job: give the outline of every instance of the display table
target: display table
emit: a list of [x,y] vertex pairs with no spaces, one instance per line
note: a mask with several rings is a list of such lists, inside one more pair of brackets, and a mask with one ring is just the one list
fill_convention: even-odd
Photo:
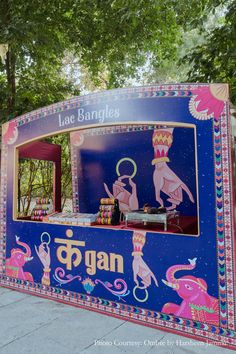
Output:
[[125,222],[126,226],[128,226],[128,222],[131,221],[136,221],[143,222],[145,226],[148,223],[159,223],[164,225],[164,231],[167,231],[168,223],[169,219],[175,219],[178,226],[179,222],[179,217],[180,213],[178,211],[174,210],[172,211],[168,211],[164,213],[156,214],[149,214],[145,212],[139,211],[133,212],[129,212],[125,213]]

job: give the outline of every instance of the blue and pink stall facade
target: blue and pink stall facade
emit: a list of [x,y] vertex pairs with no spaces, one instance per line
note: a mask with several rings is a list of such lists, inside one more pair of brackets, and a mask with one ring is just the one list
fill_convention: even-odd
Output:
[[[235,243],[232,152],[228,89],[226,84],[175,84],[119,89],[78,97],[25,114],[3,125],[2,130],[1,186],[0,205],[0,285],[39,296],[63,302],[134,322],[200,340],[236,349],[235,278]],[[74,213],[97,213],[101,198],[117,198],[124,214],[141,209],[145,203],[155,207],[164,206],[170,215],[178,215],[178,220],[170,219],[165,232],[162,225],[135,223],[115,225],[100,225],[81,226],[63,222],[51,223],[46,220],[39,222],[17,218],[17,204],[18,188],[17,180],[19,154],[49,136],[70,132]],[[60,180],[56,177],[55,188],[60,191]],[[55,206],[55,211],[59,212],[60,207]],[[109,213],[104,212],[104,221]]]

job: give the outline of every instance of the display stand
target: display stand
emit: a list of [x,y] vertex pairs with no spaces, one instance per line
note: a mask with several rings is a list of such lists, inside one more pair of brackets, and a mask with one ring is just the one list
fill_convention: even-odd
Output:
[[44,217],[48,215],[50,208],[49,209],[50,203],[50,202],[49,198],[43,198],[39,197],[37,198],[36,199],[36,204],[34,208],[33,209],[31,216],[31,220],[36,221],[43,221]]
[[[229,110],[228,86],[224,84],[170,84],[112,90],[74,98],[21,116],[3,125],[2,130],[1,188],[0,205],[1,216],[0,231],[0,285],[119,318],[236,350],[235,273],[235,239],[233,181],[232,149]],[[17,180],[19,157],[45,159],[54,162],[54,215],[49,215],[41,222],[20,219],[17,212],[18,186]],[[179,214],[179,225],[174,229],[168,221],[168,212],[164,217],[163,223],[168,230],[163,231],[163,225],[153,224],[142,218],[142,225],[137,226],[127,218],[128,224],[108,225],[110,216],[100,215],[104,222],[94,226],[100,204],[100,198],[118,199],[120,212],[129,216],[146,203],[156,208],[163,207],[172,215],[175,209]],[[61,209],[61,147],[45,143],[45,138],[55,134],[67,134],[70,132],[72,169],[73,213],[66,213]]]
[[128,225],[129,220],[131,222],[136,221],[144,223],[144,225],[147,225],[147,223],[156,223],[163,224],[164,226],[164,231],[167,231],[168,223],[169,220],[171,219],[176,221],[176,225],[179,226],[179,219],[180,213],[176,211],[170,211],[165,213],[157,214],[150,214],[143,212],[130,212],[125,214],[125,222],[127,227]]
[[120,221],[120,213],[118,200],[113,198],[101,198],[100,203],[98,215],[96,222],[100,225],[118,225]]

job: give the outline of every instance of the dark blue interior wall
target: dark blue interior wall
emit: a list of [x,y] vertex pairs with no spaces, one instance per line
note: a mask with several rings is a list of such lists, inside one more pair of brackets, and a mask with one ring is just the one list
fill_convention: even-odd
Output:
[[[123,158],[131,158],[137,164],[137,172],[133,179],[137,186],[137,194],[139,202],[139,207],[143,207],[146,202],[153,206],[159,206],[155,199],[155,190],[153,180],[154,167],[151,163],[154,157],[154,150],[152,144],[153,129],[143,131],[132,131],[128,132],[99,135],[89,135],[85,136],[83,145],[77,148],[77,158],[79,162],[78,178],[79,202],[81,212],[97,212],[100,198],[107,196],[103,183],[105,182],[112,193],[112,185],[118,177],[116,170],[117,163]],[[195,203],[191,202],[187,194],[183,191],[183,202],[178,206],[178,210],[184,215],[197,216],[197,210],[196,172],[195,163],[195,149],[194,128],[175,127],[173,133],[173,143],[169,150],[168,154],[170,161],[168,165],[173,172],[186,184],[191,191],[194,197]],[[132,175],[134,168],[132,164],[128,161],[123,161],[118,168],[121,175]],[[165,202],[165,207],[170,205],[165,194],[162,192],[161,196]],[[127,188],[130,192],[130,187],[127,179],[123,180],[127,184]]]

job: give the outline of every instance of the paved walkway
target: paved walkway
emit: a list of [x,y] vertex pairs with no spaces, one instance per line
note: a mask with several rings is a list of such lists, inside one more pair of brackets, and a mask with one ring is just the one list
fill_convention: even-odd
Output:
[[178,354],[190,354],[199,353],[216,354],[220,353],[225,354],[232,354],[233,351],[213,346],[186,338],[134,324],[121,320],[89,311],[28,295],[0,287],[0,354],[76,354],[80,353],[91,354],[96,353],[107,354],[119,353]]

